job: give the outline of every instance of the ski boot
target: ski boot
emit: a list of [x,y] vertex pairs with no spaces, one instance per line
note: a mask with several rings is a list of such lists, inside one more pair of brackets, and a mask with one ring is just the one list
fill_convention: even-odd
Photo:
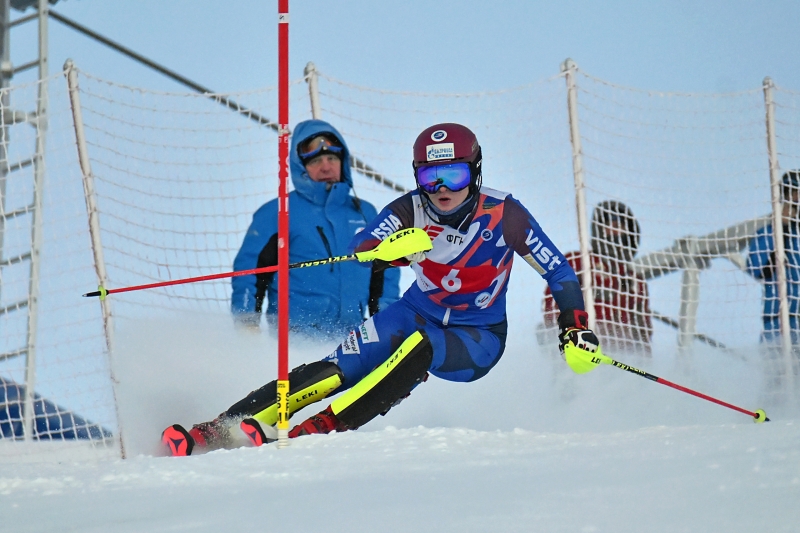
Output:
[[[289,438],[294,438],[300,436],[314,434],[325,434],[335,431],[345,431],[347,428],[340,423],[329,407],[296,426],[288,433]],[[247,418],[240,423],[240,427],[250,441],[255,446],[259,446],[277,441],[277,430],[272,426],[265,426],[257,420],[253,418]]]
[[178,424],[175,424],[165,429],[162,433],[161,441],[168,450],[169,454],[173,456],[187,456],[191,454],[195,444],[195,440],[185,428]]
[[211,422],[206,422],[195,425],[188,431],[181,425],[175,424],[163,430],[161,440],[172,456],[190,456],[196,447],[210,450],[223,447],[229,433],[226,427],[218,419]]
[[240,428],[254,446],[259,446],[273,442],[277,440],[277,430],[272,426],[265,426],[254,418],[245,418],[240,424]]
[[341,423],[333,412],[330,406],[291,429],[288,434],[289,438],[295,438],[301,436],[315,434],[327,434],[333,431],[341,432],[349,429]]
[[[335,431],[340,432],[357,429],[379,415],[384,415],[394,406],[406,398],[415,387],[427,379],[427,372],[432,360],[432,350],[429,340],[423,332],[416,332],[407,338],[385,363],[379,366],[322,411],[294,427],[288,434],[289,438],[313,434],[325,434]],[[253,444],[257,446],[276,440],[266,435],[265,429],[275,432],[274,428],[252,418],[247,418],[239,425]]]

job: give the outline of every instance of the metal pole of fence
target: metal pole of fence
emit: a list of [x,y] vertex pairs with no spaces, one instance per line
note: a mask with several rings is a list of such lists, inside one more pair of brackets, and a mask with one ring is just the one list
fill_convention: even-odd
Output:
[[[88,152],[78,85],[77,71],[72,60],[68,59],[64,65],[64,72],[67,79],[70,104],[72,113],[79,164],[81,169],[95,269],[99,286],[107,286],[107,275],[100,232],[100,225],[95,192],[94,179]],[[118,435],[121,458],[126,458],[125,444],[117,399],[116,387],[117,381],[113,364],[114,330],[111,304],[106,298],[100,301],[112,389],[118,424]]]
[[792,343],[789,314],[787,277],[785,269],[786,259],[784,243],[780,169],[777,152],[775,129],[775,108],[773,98],[774,82],[767,76],[763,82],[763,87],[766,112],[766,133],[771,185],[772,217],[772,232],[775,251],[775,270],[777,278],[779,301],[779,315],[781,339],[781,346],[788,386],[790,391],[794,389],[792,362]]
[[699,306],[700,272],[696,258],[699,254],[697,237],[692,236],[687,238],[688,251],[689,257],[682,275],[680,308],[678,322],[679,322],[678,343],[681,353],[685,353],[691,349],[696,333],[697,310]]
[[595,329],[595,313],[593,291],[593,278],[591,264],[588,221],[587,216],[582,149],[579,127],[577,99],[577,89],[574,76],[577,66],[569,57],[561,64],[561,72],[565,75],[567,86],[568,112],[572,153],[573,169],[575,186],[578,228],[582,268],[580,273],[582,289],[590,328]]
[[321,112],[318,85],[318,76],[314,62],[308,62],[304,70],[305,78],[308,84],[309,93],[312,118],[315,119],[321,119]]
[[36,424],[35,397],[39,297],[43,215],[43,201],[45,174],[45,152],[49,110],[48,105],[48,27],[47,23],[49,4],[40,1],[37,8],[38,16],[38,74],[39,80],[37,106],[34,125],[36,130],[35,155],[33,159],[33,168],[34,174],[30,261],[28,308],[27,345],[25,384],[26,389],[24,415],[25,440],[32,440]]

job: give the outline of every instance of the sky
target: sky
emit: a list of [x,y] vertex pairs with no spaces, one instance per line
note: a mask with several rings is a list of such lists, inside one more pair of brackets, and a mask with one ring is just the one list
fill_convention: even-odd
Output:
[[[557,74],[562,61],[570,56],[583,71],[615,83],[650,90],[688,92],[729,92],[759,87],[766,75],[780,85],[800,91],[800,37],[795,29],[800,17],[800,4],[791,0],[711,0],[697,3],[688,0],[637,2],[631,0],[542,2],[525,0],[494,2],[459,0],[385,2],[346,0],[335,3],[305,0],[290,2],[290,78],[301,78],[304,65],[311,60],[325,74],[354,84],[397,90],[433,92],[471,92],[515,87]],[[105,2],[98,0],[60,0],[52,9],[217,92],[232,92],[277,84],[277,1],[235,0],[227,2],[192,0]],[[68,57],[93,75],[152,88],[177,88],[157,75],[51,19],[50,43],[51,71],[56,72]],[[14,28],[11,47],[15,65],[30,61],[36,37],[28,29]]]

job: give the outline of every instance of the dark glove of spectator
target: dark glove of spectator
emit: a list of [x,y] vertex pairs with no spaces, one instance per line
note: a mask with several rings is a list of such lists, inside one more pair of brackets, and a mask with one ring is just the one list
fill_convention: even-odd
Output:
[[776,252],[772,251],[769,256],[768,263],[762,267],[763,280],[772,280],[775,275],[775,264],[776,262],[775,257],[775,253]]
[[571,341],[577,347],[592,352],[596,352],[599,346],[599,341],[597,337],[588,327],[588,316],[586,312],[581,310],[573,310],[560,313],[558,321],[560,330],[559,335],[559,348],[563,355],[565,346]]

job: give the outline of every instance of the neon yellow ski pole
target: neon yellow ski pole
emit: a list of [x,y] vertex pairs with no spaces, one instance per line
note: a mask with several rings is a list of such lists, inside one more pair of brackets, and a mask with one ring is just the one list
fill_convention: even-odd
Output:
[[[414,227],[400,230],[392,234],[373,249],[352,254],[294,263],[288,265],[289,269],[313,267],[346,261],[356,260],[363,262],[375,260],[392,261],[420,251],[429,251],[433,247],[430,238],[423,229]],[[98,291],[83,294],[84,297],[99,297],[103,299],[109,294],[128,292],[175,285],[225,278],[273,272],[278,271],[278,265],[259,268],[201,276],[112,289],[106,289],[100,286]]]

